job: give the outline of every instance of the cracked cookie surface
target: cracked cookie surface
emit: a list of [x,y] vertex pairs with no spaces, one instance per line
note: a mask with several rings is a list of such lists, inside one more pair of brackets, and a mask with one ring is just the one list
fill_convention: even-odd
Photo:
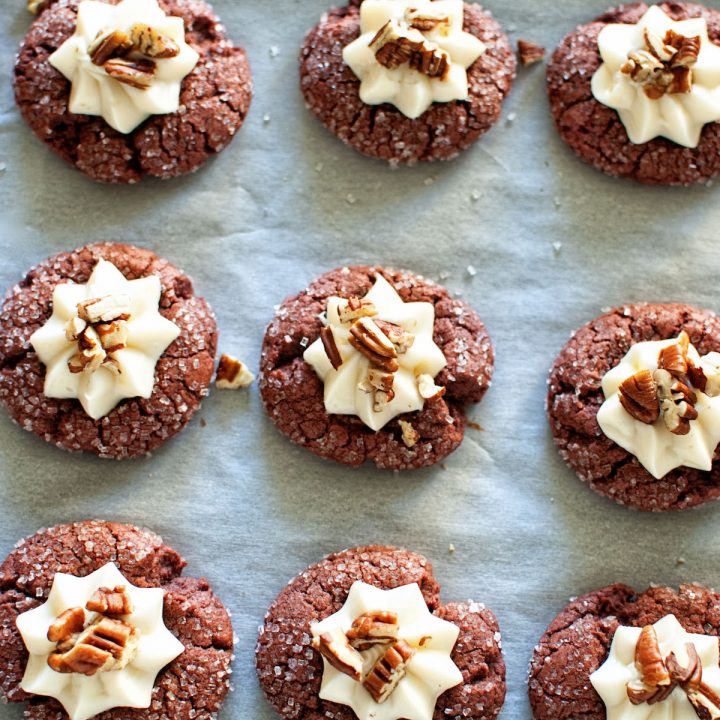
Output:
[[[244,50],[233,46],[210,7],[200,0],[158,0],[163,12],[184,18],[187,42],[201,55],[197,66],[182,82],[179,111],[171,114],[152,116],[131,133],[125,135],[111,128],[101,117],[73,114],[68,111],[70,82],[48,63],[48,58],[75,30],[78,0],[56,0],[35,20],[20,49],[15,68],[15,91],[16,101],[23,117],[40,139],[64,159],[95,180],[111,183],[134,183],[146,176],[170,178],[196,170],[211,156],[221,151],[231,140],[244,122],[252,98],[252,81],[250,67]],[[106,0],[115,5],[120,0]]]
[[[212,378],[217,341],[216,321],[207,301],[194,295],[192,281],[167,261],[146,250],[123,244],[99,243],[51,257],[30,270],[24,279],[9,292],[0,312],[0,399],[16,423],[47,441],[68,450],[90,452],[102,457],[122,459],[140,456],[151,452],[182,430],[199,407]],[[51,317],[53,289],[61,282],[86,283],[99,258],[110,261],[130,280],[154,274],[159,276],[162,287],[159,312],[180,327],[180,335],[165,351],[156,365],[156,380],[151,397],[122,400],[107,416],[96,421],[86,414],[78,401],[47,398],[43,393],[45,368],[32,350],[28,338]]]
[[323,663],[311,647],[310,620],[321,620],[338,611],[344,603],[353,583],[358,580],[385,590],[417,582],[431,613],[460,627],[460,633],[451,657],[463,674],[463,683],[440,695],[435,708],[434,720],[491,720],[498,715],[505,698],[505,666],[501,651],[498,623],[492,612],[484,606],[474,602],[441,604],[438,584],[433,575],[431,564],[421,555],[397,548],[372,546],[351,549],[328,556],[299,575],[281,592],[268,611],[261,629],[256,650],[256,666],[260,685],[270,703],[280,716],[300,720],[320,720],[329,716],[339,720],[354,720],[356,716],[349,707],[319,699]]
[[[664,138],[656,138],[647,143],[636,145],[631,142],[617,112],[597,101],[592,94],[591,85],[592,76],[602,63],[597,44],[598,33],[609,23],[637,23],[648,9],[645,3],[636,3],[609,10],[595,21],[577,28],[563,40],[555,51],[547,69],[547,89],[552,114],[560,136],[581,159],[610,175],[630,178],[646,184],[689,185],[710,180],[720,172],[720,123],[711,123],[704,126],[698,148],[686,148]],[[707,20],[709,37],[716,44],[720,44],[720,11],[689,3],[659,3],[659,7],[676,21],[700,16]]]
[[606,372],[616,366],[635,342],[670,339],[684,329],[701,355],[720,350],[720,319],[713,313],[678,304],[637,304],[619,307],[595,319],[578,330],[559,354],[550,372],[547,408],[552,434],[562,456],[572,469],[597,492],[619,503],[639,510],[654,511],[675,510],[695,506],[720,497],[720,468],[717,451],[712,470],[707,472],[685,467],[674,470],[658,480],[645,470],[635,457],[604,435],[595,418],[605,398],[600,383]]
[[468,70],[469,100],[434,104],[419,118],[412,120],[388,103],[374,106],[364,104],[359,97],[360,81],[342,59],[342,49],[360,35],[359,2],[344,7],[333,10],[306,36],[301,52],[300,63],[301,89],[308,107],[328,129],[344,142],[366,155],[396,163],[414,164],[419,161],[450,160],[471,145],[494,125],[500,117],[503,102],[510,90],[515,76],[516,62],[509,40],[489,13],[476,4],[465,4],[464,30],[474,35],[486,44],[487,50]]
[[[280,430],[294,442],[307,448],[319,456],[353,466],[369,461],[384,469],[412,469],[435,464],[455,450],[462,441],[466,422],[463,410],[466,404],[479,402],[489,387],[493,368],[493,348],[485,327],[475,312],[463,301],[451,298],[446,289],[426,279],[409,273],[368,266],[357,266],[331,271],[316,279],[306,290],[282,303],[266,331],[262,349],[260,391],[267,413]],[[343,415],[328,415],[325,409],[323,383],[302,356],[306,347],[317,339],[322,326],[319,318],[331,296],[364,296],[372,287],[376,274],[380,274],[393,286],[404,301],[420,301],[432,303],[435,308],[434,340],[445,356],[447,365],[434,382],[446,388],[446,396],[425,402],[424,410],[399,416],[377,432],[371,431],[358,417]],[[407,448],[403,442],[400,420],[408,421],[421,436],[415,447]]]
[[28,702],[24,717],[34,720],[67,720],[68,716],[55,699],[27,694],[20,687],[28,655],[15,624],[18,615],[39,605],[47,599],[56,572],[86,576],[109,562],[114,562],[129,582],[141,587],[161,587],[165,592],[163,617],[166,626],[185,645],[185,651],[161,671],[156,680],[151,707],[144,709],[117,708],[95,716],[98,720],[185,719],[210,720],[216,716],[229,690],[229,671],[232,658],[233,632],[228,613],[205,579],[180,577],[186,562],[151,531],[111,522],[85,521],[43,530],[20,542],[0,566],[0,692],[8,702]]
[[695,585],[682,585],[678,592],[666,587],[653,587],[639,594],[626,585],[615,584],[584,595],[572,601],[552,622],[536,647],[530,665],[528,684],[530,703],[535,720],[569,720],[579,718],[586,720],[606,720],[605,706],[589,680],[589,676],[603,664],[607,658],[614,633],[619,626],[642,627],[656,622],[668,614],[674,614],[687,632],[716,636],[720,634],[720,595],[714,591]]

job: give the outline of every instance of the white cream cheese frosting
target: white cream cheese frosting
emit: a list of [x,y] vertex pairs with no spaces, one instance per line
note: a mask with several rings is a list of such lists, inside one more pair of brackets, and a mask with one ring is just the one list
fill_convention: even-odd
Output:
[[341,312],[348,300],[332,296],[328,302],[326,316],[327,326],[332,331],[342,362],[338,369],[334,368],[320,339],[309,345],[303,356],[324,383],[324,402],[326,411],[330,414],[355,415],[376,432],[400,414],[421,410],[426,402],[419,388],[419,379],[434,378],[446,365],[444,354],[433,340],[434,320],[434,305],[424,302],[404,302],[395,289],[379,274],[374,284],[363,300],[373,304],[378,314],[374,318],[393,323],[414,336],[411,346],[396,357],[400,368],[394,373],[393,391],[395,396],[380,408],[376,406],[373,393],[367,386],[367,379],[372,367],[370,360],[350,344],[351,324],[340,319]]
[[[376,702],[361,682],[338,670],[323,657],[324,668],[319,698],[349,706],[360,720],[432,720],[437,698],[446,690],[462,682],[462,674],[450,657],[459,633],[458,627],[431,614],[416,583],[389,590],[382,590],[358,581],[353,584],[343,607],[336,613],[312,626],[312,635],[317,638],[324,633],[346,633],[357,618],[366,613],[385,611],[397,614],[398,638],[404,641],[416,651],[407,663],[405,676],[400,680],[395,689],[382,703]],[[382,654],[382,649],[372,648],[363,652],[363,672],[367,673]]]
[[[598,39],[599,50],[603,63],[592,77],[592,93],[599,102],[617,111],[631,141],[636,144],[643,144],[661,135],[680,145],[694,148],[699,144],[702,129],[706,123],[720,121],[720,48],[710,41],[704,17],[675,22],[658,7],[653,4],[637,24],[608,24],[600,33]],[[642,84],[633,80],[623,69],[631,54],[646,50],[645,30],[662,39],[671,30],[688,38],[700,37],[700,50],[696,61],[691,68],[691,87],[689,92],[666,93],[656,99],[648,97]]]
[[[597,415],[598,424],[606,436],[635,456],[644,467],[656,478],[661,478],[677,467],[684,466],[707,471],[711,469],[716,446],[720,441],[720,396],[711,397],[695,388],[697,418],[691,421],[689,433],[682,435],[671,433],[661,416],[653,424],[646,424],[632,417],[620,403],[620,387],[624,381],[643,370],[657,370],[660,351],[677,344],[678,338],[664,341],[641,342],[632,345],[619,364],[606,373],[602,380],[602,388],[606,399]],[[711,353],[701,358],[693,345],[689,345],[687,355],[694,364],[703,369],[708,377],[716,377],[720,366],[720,353]]]
[[[485,45],[473,35],[463,31],[464,8],[461,0],[364,0],[360,8],[361,36],[343,49],[343,59],[361,81],[360,99],[371,106],[389,102],[410,119],[418,118],[435,102],[443,103],[458,100],[467,100],[469,89],[466,70],[486,51]],[[379,62],[372,44],[378,34],[387,25],[397,35],[416,43],[422,43],[428,52],[432,52],[447,63],[447,72],[441,77],[432,77],[412,67],[406,62],[397,67],[386,67]],[[442,20],[427,29],[419,29],[413,23],[418,16]]]
[[[172,113],[178,110],[182,79],[192,71],[199,59],[198,53],[185,42],[183,18],[165,15],[155,0],[124,0],[116,5],[96,0],[83,0],[78,7],[76,31],[49,57],[49,62],[72,83],[69,105],[70,113],[100,116],[112,127],[122,133],[130,133],[151,115]],[[153,57],[154,70],[145,88],[135,87],[119,81],[109,74],[104,65],[94,64],[91,56],[94,44],[102,37],[117,31],[129,35],[133,26],[140,22],[173,41],[179,51],[172,57]],[[128,57],[136,57],[142,55],[133,47]]]
[[[18,616],[16,624],[30,655],[21,685],[23,690],[31,694],[54,697],[61,703],[72,720],[85,720],[112,708],[122,707],[145,708],[150,706],[155,679],[160,670],[183,652],[184,646],[165,626],[163,620],[163,605],[164,591],[160,588],[138,588],[128,582],[113,563],[109,563],[86,577],[77,577],[61,573],[56,574],[47,601],[42,605]],[[48,658],[56,649],[57,643],[48,640],[48,631],[53,623],[62,613],[71,608],[83,608],[97,590],[103,587],[112,588],[123,585],[132,603],[132,612],[122,618],[137,630],[138,644],[133,658],[121,669],[97,673],[89,676],[74,672],[58,673],[48,665]],[[91,623],[98,615],[85,609],[86,622]]]
[[[636,649],[642,628],[621,626],[615,631],[609,655],[605,663],[589,677],[591,682],[605,704],[607,720],[697,720],[698,715],[688,698],[687,692],[678,684],[667,698],[659,702],[633,704],[628,695],[628,685],[642,687],[642,675],[636,664]],[[684,630],[674,615],[667,615],[653,625],[659,645],[660,655],[663,660],[673,652],[683,667],[688,665],[687,643],[693,643],[702,667],[702,682],[716,693],[720,693],[719,643],[717,637],[689,633]],[[703,703],[712,718],[720,717],[720,709],[709,706],[702,696],[695,694],[697,701]]]
[[[123,399],[137,397],[150,398],[154,387],[156,364],[169,345],[178,337],[180,330],[176,324],[160,315],[158,310],[162,290],[159,278],[154,276],[128,281],[112,263],[100,259],[86,284],[64,283],[56,286],[53,293],[53,313],[49,320],[30,337],[30,342],[46,370],[44,393],[47,397],[61,399],[78,399],[86,413],[96,420],[106,415]],[[110,300],[124,307],[129,315],[122,323],[122,348],[114,350],[98,348],[98,363],[92,362],[82,370],[72,367],[82,349],[70,330],[77,322],[80,328],[89,325],[79,318],[79,305],[95,299]],[[109,326],[97,324],[89,328],[101,330]],[[97,347],[99,339],[95,333],[92,339]]]

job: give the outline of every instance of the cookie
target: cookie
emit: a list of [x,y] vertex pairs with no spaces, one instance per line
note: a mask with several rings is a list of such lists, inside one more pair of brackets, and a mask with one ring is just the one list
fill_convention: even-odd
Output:
[[159,0],[159,6],[168,15],[183,18],[186,42],[199,56],[198,62],[182,81],[178,110],[169,113],[152,115],[132,131],[120,132],[99,116],[73,113],[69,109],[71,84],[62,73],[50,64],[49,58],[75,32],[79,2],[75,0],[56,0],[34,22],[20,49],[15,66],[15,97],[22,116],[38,137],[61,157],[94,180],[110,183],[136,183],[146,176],[169,178],[197,170],[206,160],[226,147],[244,122],[252,98],[252,77],[245,51],[233,45],[212,9],[200,0]]
[[619,503],[639,510],[654,511],[675,510],[695,506],[720,497],[720,469],[714,460],[709,471],[682,466],[657,479],[632,454],[605,435],[598,424],[597,414],[605,399],[601,384],[606,372],[617,366],[632,346],[639,342],[667,340],[685,331],[700,355],[720,350],[720,321],[715,314],[681,304],[635,304],[616,308],[591,321],[576,332],[557,357],[550,372],[547,408],[552,434],[563,458],[577,474],[597,492]]
[[720,594],[696,585],[682,585],[678,592],[666,587],[653,587],[639,594],[627,585],[616,584],[584,595],[572,601],[552,622],[534,650],[529,673],[529,696],[534,720],[554,720],[567,717],[582,717],[586,720],[606,720],[606,709],[600,696],[590,681],[590,677],[608,658],[613,637],[620,626],[638,628],[655,624],[671,613],[688,633],[715,637],[720,634]]
[[311,623],[324,620],[340,610],[361,583],[371,586],[376,592],[416,584],[422,599],[433,616],[452,624],[460,631],[451,658],[462,675],[459,684],[445,691],[437,700],[433,717],[438,718],[495,718],[498,714],[505,698],[505,666],[502,656],[498,624],[492,612],[477,602],[441,604],[438,583],[434,577],[430,563],[422,556],[406,550],[380,546],[351,549],[330,555],[306,570],[288,584],[270,607],[260,631],[256,652],[256,667],[261,688],[275,711],[283,718],[314,717],[333,717],[337,720],[353,720],[357,716],[347,705],[320,699],[323,664],[320,654],[313,649]]
[[[494,355],[487,331],[475,312],[462,300],[451,298],[446,289],[420,276],[379,267],[356,266],[331,271],[316,279],[305,291],[282,302],[265,334],[261,359],[260,392],[268,415],[282,433],[319,456],[356,467],[368,461],[384,469],[410,469],[433,465],[454,451],[462,441],[466,422],[464,411],[466,405],[480,401],[490,385]],[[303,356],[319,337],[323,325],[319,317],[326,309],[333,296],[363,298],[378,282],[378,276],[387,282],[407,305],[416,302],[428,303],[434,313],[434,324],[424,341],[435,343],[445,366],[433,379],[439,389],[416,411],[396,415],[378,430],[372,429],[359,415],[327,413],[323,381]],[[352,364],[352,350],[346,347],[348,360]]]
[[367,104],[360,98],[361,82],[343,58],[343,49],[361,35],[361,3],[352,3],[347,6],[330,11],[305,39],[300,55],[300,84],[307,106],[332,133],[364,155],[388,161],[393,164],[413,164],[419,161],[450,160],[471,145],[494,125],[500,117],[503,101],[510,91],[515,76],[516,62],[509,40],[491,15],[478,5],[465,3],[463,29],[484,43],[486,49],[467,71],[467,99],[434,103],[418,117],[408,117],[390,103]]
[[[0,400],[16,423],[47,441],[67,450],[90,452],[105,458],[126,459],[150,453],[183,429],[198,409],[212,378],[217,341],[217,328],[213,313],[206,301],[195,295],[191,280],[169,262],[144,249],[122,244],[104,243],[91,245],[51,257],[32,269],[19,284],[10,290],[0,312]],[[114,272],[131,281],[140,278],[158,278],[159,316],[155,310],[151,319],[161,324],[161,331],[170,325],[175,328],[167,339],[174,338],[156,360],[155,377],[142,375],[150,397],[127,397],[97,418],[92,417],[78,399],[50,397],[46,394],[46,369],[30,339],[53,318],[53,296],[56,286],[67,283],[86,284],[101,261],[111,264]],[[107,360],[118,355],[107,350]],[[157,310],[158,300],[153,298]]]
[[[642,19],[650,6],[643,3],[625,5],[609,10],[592,22],[577,28],[563,40],[555,51],[547,69],[547,88],[552,116],[560,136],[581,159],[609,175],[630,178],[642,183],[664,185],[689,185],[708,181],[720,172],[720,125],[715,121],[705,124],[696,147],[686,147],[663,136],[638,143],[632,142],[618,111],[598,101],[593,93],[592,80],[602,63],[597,37],[604,28],[613,23],[635,24]],[[704,18],[707,22],[708,37],[715,45],[720,44],[720,11],[692,3],[660,3],[656,5],[673,20],[680,21],[690,18]]]
[[161,671],[156,679],[150,708],[119,707],[96,715],[103,720],[122,719],[195,717],[207,720],[216,716],[229,690],[229,671],[232,658],[233,632],[227,611],[204,579],[180,577],[186,562],[158,536],[146,530],[111,522],[84,521],[40,531],[17,545],[0,567],[0,631],[3,641],[0,647],[0,691],[7,702],[27,702],[25,717],[35,720],[65,720],[69,717],[57,700],[28,693],[20,687],[28,662],[28,654],[16,622],[21,614],[39,607],[47,600],[56,572],[83,578],[113,562],[128,582],[141,588],[160,588],[164,591],[163,614],[166,627],[185,649],[181,654]]

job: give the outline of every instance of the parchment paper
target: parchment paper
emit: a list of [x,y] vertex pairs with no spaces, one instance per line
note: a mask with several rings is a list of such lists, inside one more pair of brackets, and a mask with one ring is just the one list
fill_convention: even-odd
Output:
[[[231,146],[195,176],[120,188],[95,184],[57,159],[25,128],[14,106],[11,84],[14,53],[30,22],[22,0],[0,0],[0,44],[0,288],[10,288],[37,260],[87,242],[113,238],[151,247],[184,268],[218,313],[222,350],[239,355],[256,368],[263,331],[277,303],[327,269],[349,263],[378,263],[405,267],[442,281],[477,307],[495,342],[497,357],[493,387],[473,416],[486,430],[469,430],[462,446],[443,467],[397,476],[368,468],[356,471],[322,461],[288,443],[264,416],[255,386],[247,393],[213,392],[188,430],[150,459],[120,463],[69,455],[18,429],[0,412],[0,558],[21,538],[45,526],[92,516],[152,527],[189,560],[188,574],[206,575],[231,611],[237,636],[234,687],[221,716],[225,720],[270,720],[274,716],[257,686],[252,652],[265,609],[289,579],[328,552],[363,543],[401,544],[428,555],[448,601],[471,598],[487,603],[499,617],[508,667],[508,694],[503,720],[529,718],[525,682],[528,659],[542,631],[571,596],[620,580],[644,589],[650,582],[719,584],[720,507],[656,516],[631,512],[595,495],[566,468],[553,447],[543,410],[547,369],[572,331],[607,307],[635,300],[682,301],[718,311],[718,188],[652,189],[608,178],[578,162],[555,135],[545,99],[543,67],[521,70],[501,122],[474,148],[452,163],[393,171],[342,146],[305,109],[298,90],[296,57],[302,38],[327,7],[327,0],[215,1],[215,6],[235,40],[249,50],[257,91],[247,123]],[[488,6],[511,34],[554,47],[567,31],[605,10],[606,0],[551,2],[489,0]],[[0,707],[0,720],[20,719],[22,707]]]

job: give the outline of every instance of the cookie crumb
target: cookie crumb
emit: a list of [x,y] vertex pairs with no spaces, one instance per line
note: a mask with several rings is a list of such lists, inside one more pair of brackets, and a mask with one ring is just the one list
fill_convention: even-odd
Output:
[[205,419],[201,417],[199,421],[200,427],[203,428],[207,427],[207,422]]
[[243,362],[229,355],[223,354],[220,359],[215,381],[218,388],[233,390],[249,387],[255,379],[254,375]]
[[558,241],[554,241],[552,244],[552,247],[555,254],[559,254],[562,248],[562,242]]
[[262,119],[264,124],[266,125],[270,123],[271,119],[271,115],[269,113],[265,113],[267,114],[264,114]]
[[448,547],[448,552],[452,554],[453,553],[455,553],[456,549],[453,543],[450,543]]
[[506,126],[511,126],[517,118],[517,113],[515,112],[511,112],[507,114],[506,122]]
[[468,427],[480,432],[484,432],[485,429],[478,423],[473,421],[468,421],[467,423]]
[[278,46],[273,45],[269,47],[269,55],[272,59],[276,57],[280,54],[280,50]]
[[345,198],[347,203],[352,205],[356,203],[357,199],[352,193],[348,193]]
[[471,277],[475,277],[477,275],[477,271],[475,267],[472,265],[468,265],[466,269],[467,274]]
[[676,561],[676,564],[679,565],[684,565],[686,562],[685,558],[683,556],[679,556]]

